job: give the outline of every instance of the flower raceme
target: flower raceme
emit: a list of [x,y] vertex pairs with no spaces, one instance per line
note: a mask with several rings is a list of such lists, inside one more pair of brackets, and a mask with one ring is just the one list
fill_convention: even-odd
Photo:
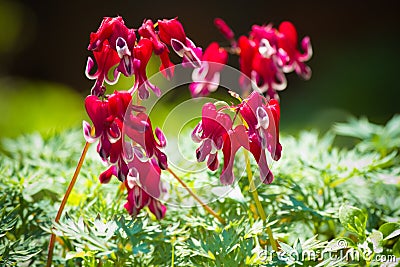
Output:
[[[160,179],[161,169],[167,169],[167,156],[159,150],[166,146],[166,140],[164,135],[160,129],[155,130],[156,136],[159,141],[158,143],[154,137],[150,120],[144,112],[144,107],[133,105],[131,104],[132,96],[130,92],[124,91],[115,91],[113,94],[105,96],[101,99],[93,95],[88,96],[85,101],[85,106],[88,114],[94,126],[94,134],[90,124],[84,121],[84,135],[86,140],[91,143],[98,141],[97,151],[102,160],[110,167],[99,175],[99,179],[101,183],[108,183],[113,175],[117,177],[121,182],[124,182],[128,191],[128,201],[125,207],[131,215],[135,215],[145,206],[149,206],[151,211],[155,214],[158,219],[164,217],[166,208],[157,200],[161,195],[161,183]],[[131,139],[124,138],[123,135],[124,130]],[[136,188],[140,186],[140,190]]]
[[[284,90],[287,85],[286,79],[284,73],[288,73],[295,70],[298,75],[307,80],[311,77],[311,72],[310,68],[306,66],[304,62],[310,59],[312,55],[312,50],[309,37],[305,37],[302,41],[302,49],[306,51],[302,54],[297,48],[297,31],[291,22],[286,21],[281,23],[278,30],[269,25],[264,26],[254,25],[248,39],[243,36],[239,38],[239,46],[244,53],[240,53],[241,71],[251,79],[253,89],[265,93],[270,98],[278,98],[276,91]],[[251,52],[246,52],[246,48],[251,50]],[[247,83],[242,86],[249,86]]]
[[281,156],[282,147],[279,141],[279,133],[280,107],[278,101],[274,99],[267,101],[266,98],[256,92],[252,92],[248,99],[245,99],[242,103],[238,105],[239,111],[243,119],[247,125],[247,135],[249,139],[249,149],[258,163],[260,171],[261,180],[265,183],[271,183],[273,179],[272,173],[268,168],[266,152],[267,151],[275,161],[279,160]]
[[[101,96],[105,94],[105,83],[112,84],[117,83],[120,73],[128,77],[135,76],[134,86],[128,91],[132,93],[138,90],[140,99],[148,99],[150,90],[160,97],[161,92],[159,88],[148,81],[146,74],[147,65],[153,53],[160,58],[160,70],[168,79],[174,75],[174,66],[169,57],[171,47],[182,59],[183,67],[194,67],[193,76],[193,82],[189,87],[193,97],[204,96],[216,90],[219,84],[220,72],[228,59],[228,52],[238,55],[240,68],[242,74],[239,81],[243,91],[248,92],[252,89],[264,94],[269,98],[279,99],[277,92],[283,90],[288,86],[285,74],[293,71],[306,80],[311,77],[311,69],[304,63],[312,57],[312,49],[309,37],[304,37],[301,42],[301,49],[305,52],[300,52],[297,47],[298,34],[295,28],[291,22],[283,21],[276,30],[271,24],[265,25],[253,25],[248,36],[240,36],[236,42],[234,38],[234,33],[222,19],[217,18],[214,22],[216,26],[230,42],[231,48],[222,48],[216,43],[211,43],[203,53],[201,48],[196,46],[187,36],[182,25],[177,18],[158,20],[156,24],[151,20],[145,20],[138,30],[127,28],[121,17],[111,18],[105,17],[96,33],[91,33],[88,49],[93,52],[95,61],[89,57],[87,62],[86,71],[87,77],[96,81],[92,89],[92,95]],[[98,70],[91,74],[96,64]],[[110,72],[114,73],[112,79],[108,76]]]
[[[130,104],[135,91],[140,99],[148,99],[150,89],[157,96],[161,95],[160,89],[148,81],[146,70],[149,60],[153,54],[161,58],[160,70],[168,79],[174,75],[174,64],[170,61],[169,54],[170,47],[182,58],[184,64],[194,67],[200,66],[200,60],[198,54],[202,51],[187,37],[182,25],[177,19],[165,20],[160,20],[155,24],[150,20],[145,20],[138,30],[128,28],[121,17],[110,18],[106,16],[96,32],[91,32],[88,50],[93,52],[94,60],[89,56],[85,72],[88,78],[96,80],[89,96],[85,99],[85,108],[93,124],[93,129],[88,122],[83,122],[84,135],[86,140],[91,143],[98,141],[97,150],[103,162],[109,166],[99,177],[100,183],[108,183],[113,175],[126,185],[128,192],[127,202],[125,208],[134,217],[143,207],[148,206],[151,212],[159,219],[165,216],[166,207],[157,199],[163,194],[160,178],[161,170],[168,167],[166,155],[160,150],[166,146],[166,138],[160,129],[156,127],[154,136],[151,122],[143,107]],[[116,91],[110,95],[106,95],[106,84],[116,84],[121,73],[127,77],[134,76],[135,80],[133,87],[127,91]]]
[[247,92],[252,89],[264,94],[269,99],[279,99],[277,92],[285,89],[287,85],[285,74],[294,71],[306,81],[311,77],[311,70],[304,62],[308,61],[312,55],[312,49],[309,37],[304,37],[301,42],[301,47],[304,52],[300,52],[297,47],[297,32],[294,26],[291,22],[285,21],[280,24],[277,30],[270,24],[261,26],[254,24],[248,36],[239,36],[237,43],[234,39],[234,33],[222,19],[215,19],[214,23],[226,39],[230,40],[231,46],[230,51],[239,56],[239,63],[242,74],[239,81],[243,90]]
[[[134,86],[129,91],[132,93],[139,89],[139,97],[146,100],[149,96],[149,89],[153,91],[158,97],[161,94],[160,89],[148,81],[146,74],[146,68],[153,53],[161,59],[160,71],[168,78],[172,78],[174,70],[174,65],[170,60],[168,47],[171,47],[179,56],[183,58],[183,63],[189,63],[194,67],[200,66],[200,60],[196,53],[200,50],[185,34],[182,24],[177,19],[165,20],[159,20],[156,25],[158,25],[158,31],[155,30],[155,24],[150,20],[145,20],[142,25],[138,30],[128,28],[121,17],[110,18],[106,16],[103,20],[97,32],[92,32],[90,36],[90,42],[87,50],[93,51],[95,62],[90,56],[88,59],[86,69],[87,78],[96,80],[91,92],[92,95],[101,96],[105,95],[105,87],[104,83],[113,84],[117,82],[120,72],[127,77],[134,76],[135,80]],[[107,76],[114,66],[113,75],[111,79]],[[97,69],[94,74],[90,74],[96,63]]]
[[268,166],[266,152],[267,150],[274,160],[279,160],[282,148],[279,142],[279,121],[280,117],[279,104],[275,99],[268,100],[257,92],[253,92],[249,97],[236,106],[229,107],[229,110],[234,110],[241,115],[243,119],[244,123],[236,126],[229,115],[224,112],[227,108],[222,108],[218,110],[214,104],[208,103],[203,106],[201,120],[192,133],[192,139],[196,142],[202,144],[196,151],[197,160],[202,163],[207,157],[207,165],[210,170],[214,171],[219,167],[217,152],[222,149],[224,159],[222,171],[220,178],[222,184],[230,184],[234,183],[233,165],[235,154],[242,147],[251,152],[258,164],[260,171],[260,180],[267,184],[271,183],[273,179],[273,175]]

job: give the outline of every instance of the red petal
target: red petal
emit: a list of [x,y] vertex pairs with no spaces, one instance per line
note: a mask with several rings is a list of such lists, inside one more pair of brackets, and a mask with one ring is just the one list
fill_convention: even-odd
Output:
[[171,45],[171,39],[176,39],[183,43],[184,44],[186,44],[186,35],[183,28],[182,24],[175,18],[176,19],[166,20],[166,19],[158,21],[159,35],[160,39],[165,43],[169,45]]
[[160,70],[164,76],[168,79],[170,79],[173,77],[174,73],[174,64],[170,61],[169,54],[168,50],[166,48],[160,55],[161,64],[160,66]]
[[99,179],[100,183],[108,183],[110,180],[112,176],[112,175],[117,176],[116,169],[116,168],[114,165],[110,167],[105,171],[100,174]]
[[296,46],[298,38],[296,29],[292,23],[288,21],[285,21],[281,23],[279,27],[279,32],[285,36],[291,43],[292,45]]
[[160,220],[165,217],[166,209],[166,207],[159,201],[155,199],[151,199],[149,204],[148,206],[151,212],[155,215],[158,220]]
[[240,68],[241,72],[245,74],[247,77],[251,77],[252,65],[253,60],[256,50],[255,44],[245,36],[241,36],[238,41],[240,49]]
[[96,96],[91,95],[85,98],[85,107],[88,114],[94,125],[95,129],[95,137],[97,137],[101,135],[101,134],[104,130],[106,120],[109,115],[108,108],[108,103],[107,101],[103,101],[97,98]]
[[109,108],[110,114],[115,115],[113,116],[118,117],[122,120],[123,120],[128,107],[132,99],[132,97],[130,93],[126,91],[115,91],[114,93],[109,96],[108,100],[109,104]]

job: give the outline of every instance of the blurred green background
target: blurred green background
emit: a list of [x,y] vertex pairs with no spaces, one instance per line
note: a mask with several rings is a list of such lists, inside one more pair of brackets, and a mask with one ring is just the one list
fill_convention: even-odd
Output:
[[[295,24],[301,38],[307,34],[311,37],[314,54],[309,64],[314,72],[309,82],[301,81],[295,74],[288,74],[288,88],[281,93],[282,112],[281,123],[283,131],[292,133],[302,129],[316,127],[325,130],[336,121],[343,121],[350,115],[360,116],[365,115],[373,121],[383,123],[400,111],[398,78],[400,23],[399,9],[396,1],[279,1],[197,1],[192,3],[187,1],[36,1],[0,0],[0,137],[11,137],[34,131],[48,134],[72,127],[79,127],[85,116],[83,101],[93,83],[85,78],[84,71],[87,56],[91,54],[87,50],[90,31],[96,31],[103,17],[121,15],[129,27],[138,28],[145,17],[153,19],[179,17],[183,24],[189,37],[193,39],[197,45],[204,46],[215,40],[227,44],[212,24],[214,17],[222,17],[233,28],[237,36],[247,34],[253,24],[272,23],[277,26],[284,20],[290,20]],[[189,97],[188,91],[177,91],[175,96],[166,98],[167,105]],[[230,64],[237,67],[237,59]]]

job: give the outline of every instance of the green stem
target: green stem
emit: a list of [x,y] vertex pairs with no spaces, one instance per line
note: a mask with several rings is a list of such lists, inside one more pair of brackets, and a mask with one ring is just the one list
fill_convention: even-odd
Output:
[[[87,152],[90,145],[87,141],[84,147],[76,169],[72,178],[65,194],[63,198],[55,219],[55,223],[58,223],[60,219],[65,206],[68,200],[70,194],[75,184],[80,171],[82,166]],[[56,235],[52,232],[48,249],[47,267],[50,267],[52,263],[53,252],[56,238]]]
[[[259,194],[258,196],[257,190],[254,184],[253,178],[253,174],[251,168],[250,162],[249,155],[247,150],[244,150],[244,154],[246,163],[246,170],[249,182],[250,188],[250,192],[251,192],[257,208],[259,215],[264,222],[266,222],[267,218],[265,212],[261,203],[259,199]],[[272,248],[276,251],[278,251],[278,247],[273,235],[272,231],[269,225],[266,229]]]
[[171,242],[172,248],[171,263],[171,267],[172,267],[176,266],[174,264],[174,252],[175,254],[174,249],[174,242]]

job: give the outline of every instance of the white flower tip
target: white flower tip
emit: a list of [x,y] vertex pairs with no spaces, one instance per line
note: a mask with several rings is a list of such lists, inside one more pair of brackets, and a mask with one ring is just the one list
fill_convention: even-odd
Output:
[[263,107],[257,107],[256,114],[257,118],[257,122],[258,122],[256,127],[257,129],[261,127],[261,128],[266,129],[268,128],[269,124],[269,119],[268,115],[266,111]]
[[83,119],[83,124],[82,122],[83,128],[83,133],[84,137],[87,142],[92,143],[96,141],[97,139],[92,134],[92,128],[90,124],[84,120]]
[[276,53],[275,49],[271,46],[269,41],[266,39],[262,39],[260,42],[259,49],[258,49],[260,54],[265,58],[269,58],[274,54]]

